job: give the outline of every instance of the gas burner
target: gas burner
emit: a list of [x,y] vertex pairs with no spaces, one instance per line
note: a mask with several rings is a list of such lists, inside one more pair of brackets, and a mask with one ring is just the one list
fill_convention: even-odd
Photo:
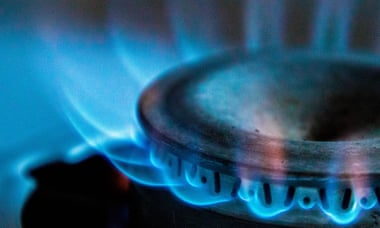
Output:
[[294,226],[314,225],[319,226],[353,223],[357,225],[370,225],[377,224],[378,207],[380,194],[379,176],[380,172],[380,129],[380,66],[374,57],[355,54],[325,54],[302,51],[267,51],[259,53],[235,53],[185,66],[168,73],[153,83],[142,95],[139,105],[139,118],[150,142],[152,163],[163,170],[173,192],[189,203],[204,206],[213,211],[247,220]]

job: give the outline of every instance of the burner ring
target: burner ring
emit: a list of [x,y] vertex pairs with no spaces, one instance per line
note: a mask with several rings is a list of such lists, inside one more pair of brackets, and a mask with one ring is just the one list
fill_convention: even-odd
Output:
[[[217,94],[209,88],[196,88],[203,84],[207,86],[216,86],[211,83],[207,84],[207,80],[215,80],[215,83],[222,82],[221,75],[215,71],[228,71],[233,65],[256,63],[271,68],[277,68],[281,65],[289,69],[286,76],[298,74],[296,79],[289,83],[288,87],[305,86],[309,83],[321,83],[320,87],[325,86],[327,91],[323,96],[330,97],[337,103],[341,101],[349,101],[350,95],[336,90],[352,88],[353,96],[360,90],[364,91],[361,95],[366,96],[358,102],[365,101],[372,108],[379,108],[380,92],[367,90],[379,88],[380,84],[380,66],[368,58],[357,56],[344,56],[316,55],[312,53],[297,52],[289,54],[280,53],[274,54],[232,54],[227,57],[219,58],[186,67],[167,74],[145,91],[140,101],[140,119],[149,136],[158,141],[162,141],[174,148],[173,152],[192,159],[200,157],[204,160],[209,160],[206,165],[218,165],[221,170],[236,172],[236,163],[242,167],[252,168],[267,173],[272,173],[274,178],[279,171],[285,171],[288,177],[293,175],[299,179],[305,177],[307,181],[311,177],[321,180],[333,176],[339,178],[347,178],[374,175],[378,175],[380,170],[380,163],[376,162],[380,152],[380,138],[375,137],[349,141],[333,140],[316,141],[308,140],[298,140],[269,136],[259,133],[257,129],[250,130],[238,128],[240,123],[230,124],[225,120],[216,119],[201,107],[197,107],[191,94],[191,89],[198,89],[198,96],[217,96],[219,100],[223,94]],[[366,167],[358,167],[354,170],[340,169],[331,169],[331,163],[335,159],[360,159],[364,156],[372,159],[367,161]],[[267,159],[272,156],[275,161],[277,156],[282,156],[284,166],[268,167]],[[235,80],[228,78],[231,87],[243,87],[248,77],[236,76],[244,79]],[[274,80],[278,80],[277,75],[265,82],[257,82],[268,76],[267,74],[259,79],[250,83],[261,83],[258,87],[263,86],[271,87]],[[236,102],[236,94],[226,94],[222,105],[231,106],[230,102]],[[231,107],[222,114],[229,114],[234,110],[246,109],[246,107]],[[301,98],[288,97],[289,102],[298,103]],[[311,97],[308,105],[318,105],[319,100],[315,101]],[[277,88],[268,88],[274,92],[284,96]],[[353,118],[361,118],[363,114],[359,114],[348,120],[352,120],[361,123]],[[317,112],[315,116],[306,118],[325,118],[317,115],[324,115]],[[201,94],[200,89],[208,89],[207,94]],[[327,76],[336,78],[326,82]],[[253,107],[249,112],[255,112],[258,107]],[[311,113],[295,113],[299,115],[306,115]],[[372,123],[380,125],[375,118]],[[314,92],[322,88],[315,88],[310,92]],[[213,102],[212,98],[206,98],[209,102]],[[303,76],[305,70],[309,77]],[[307,81],[298,83],[297,79]],[[285,104],[274,104],[281,107]],[[256,122],[263,121],[259,117]],[[231,89],[226,92],[236,92]],[[283,79],[277,83],[284,83]],[[240,119],[245,122],[244,116]],[[306,107],[296,106],[300,109]],[[372,110],[375,115],[377,110]],[[318,93],[311,96],[319,96]],[[274,101],[278,103],[285,101]],[[287,110],[279,112],[290,112]],[[328,126],[329,123],[322,123]],[[268,104],[259,104],[264,106]],[[277,123],[268,123],[273,125]]]
[[[234,53],[221,57],[192,64],[167,73],[144,91],[139,104],[139,119],[155,149],[155,156],[167,163],[171,167],[176,167],[179,177],[183,171],[189,175],[198,168],[205,169],[212,173],[213,193],[218,195],[227,186],[232,197],[240,194],[241,198],[250,198],[250,189],[243,193],[245,179],[255,182],[251,195],[259,194],[263,204],[274,205],[273,188],[279,188],[285,198],[282,206],[287,207],[286,201],[297,201],[301,208],[310,209],[317,203],[337,223],[347,223],[339,219],[345,217],[345,213],[356,213],[357,204],[353,202],[353,198],[359,196],[357,188],[366,189],[359,204],[363,208],[372,208],[380,192],[378,182],[380,175],[380,130],[380,118],[376,114],[380,109],[380,66],[374,57],[355,54],[321,54],[303,51],[282,52]],[[302,218],[295,216],[282,219],[285,224],[294,224],[294,220],[302,223]],[[326,220],[317,221],[320,216],[315,214],[307,219],[314,220],[313,224],[327,224]],[[231,210],[218,206],[214,209],[223,213]],[[339,206],[331,206],[338,197]],[[209,180],[205,177],[200,177],[204,184]],[[264,217],[275,216],[269,211]],[[338,196],[331,200],[331,192]]]

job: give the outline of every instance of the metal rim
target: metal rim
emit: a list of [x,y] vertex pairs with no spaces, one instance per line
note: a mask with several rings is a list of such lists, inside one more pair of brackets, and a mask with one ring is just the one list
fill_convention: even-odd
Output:
[[[288,180],[295,179],[301,182],[317,181],[326,182],[332,177],[342,179],[377,177],[380,166],[376,161],[380,153],[380,138],[375,138],[351,141],[334,141],[322,142],[306,140],[294,140],[275,138],[238,129],[221,132],[216,129],[202,129],[195,134],[187,128],[198,120],[194,119],[180,119],[172,114],[173,108],[180,110],[183,114],[181,99],[177,92],[189,83],[202,82],[202,77],[209,73],[235,63],[265,58],[299,58],[324,59],[331,61],[342,60],[347,62],[376,68],[380,73],[380,67],[372,56],[352,55],[323,55],[302,51],[250,53],[243,51],[204,61],[182,67],[166,74],[146,89],[141,97],[139,105],[139,118],[148,136],[153,140],[170,147],[173,153],[189,160],[200,161],[207,167],[228,173],[236,173],[236,169],[248,169],[247,174],[253,169],[272,179],[283,179],[285,173]],[[365,169],[361,170],[331,169],[331,160],[349,158],[353,160],[364,157],[371,158],[367,161]],[[283,150],[285,157],[280,161],[275,161],[273,167],[268,167],[267,159],[278,159],[277,151]],[[263,146],[268,146],[272,149],[262,151]],[[282,166],[275,166],[279,163],[286,163]]]

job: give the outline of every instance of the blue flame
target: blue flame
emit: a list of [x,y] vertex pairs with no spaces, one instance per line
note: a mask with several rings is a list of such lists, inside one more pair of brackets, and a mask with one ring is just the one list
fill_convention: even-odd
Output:
[[[143,20],[138,16],[152,9],[141,3],[112,1],[109,8],[108,30],[110,35],[106,39],[110,44],[118,58],[118,62],[123,66],[123,70],[110,68],[105,71],[111,75],[115,83],[105,89],[103,85],[107,80],[102,77],[105,73],[101,71],[89,71],[76,67],[67,71],[68,66],[89,65],[86,60],[82,60],[84,56],[74,50],[69,50],[70,59],[76,59],[75,63],[64,58],[62,65],[70,79],[63,84],[63,93],[67,103],[65,111],[70,121],[78,132],[86,139],[87,143],[106,155],[121,172],[140,184],[159,187],[166,186],[180,199],[192,205],[210,206],[236,200],[244,202],[253,215],[262,218],[271,218],[285,213],[295,207],[305,210],[320,208],[330,219],[339,224],[347,224],[353,222],[362,210],[373,208],[375,200],[369,197],[370,204],[359,204],[353,196],[348,211],[340,208],[342,192],[329,190],[331,196],[326,199],[329,204],[338,206],[326,208],[320,198],[317,190],[312,188],[295,188],[294,197],[286,203],[289,186],[284,185],[268,184],[269,190],[258,180],[244,180],[236,198],[231,195],[231,188],[236,180],[231,177],[206,169],[184,160],[140,138],[144,136],[129,133],[138,131],[138,126],[134,115],[125,115],[126,110],[135,110],[137,96],[143,87],[162,71],[188,60],[195,60],[227,48],[229,44],[223,38],[223,27],[220,23],[216,9],[217,2],[212,0],[200,7],[182,1],[166,0],[166,9],[170,13],[168,22],[164,17],[153,17]],[[284,1],[248,1],[245,10],[245,46],[255,49],[270,47],[280,48],[285,46],[284,27]],[[344,50],[348,49],[349,26],[352,8],[352,1],[345,1],[343,9],[327,1],[320,1],[316,16],[311,45],[315,50]],[[58,50],[58,60],[65,56],[65,50]],[[120,91],[132,94],[123,100]],[[89,47],[89,51],[99,49],[97,45]],[[127,84],[131,87],[121,88],[121,84]],[[270,194],[272,198],[266,200],[266,194]],[[122,71],[125,78],[118,76]],[[115,140],[121,144],[112,145]],[[193,7],[190,12],[187,7]],[[87,76],[94,75],[92,79]],[[157,27],[157,22],[162,25]],[[100,45],[100,50],[105,51]],[[208,15],[214,15],[211,19]]]
[[247,185],[240,190],[245,193],[239,193],[240,196],[245,195],[242,199],[246,201],[249,208],[254,214],[260,217],[265,218],[269,218],[277,215],[290,209],[294,205],[290,204],[285,204],[286,198],[286,187],[278,185],[272,185],[270,191],[271,196],[273,199],[269,200],[272,202],[267,202],[265,195],[264,189],[264,185],[260,182],[254,182]]
[[[193,205],[204,206],[211,206],[217,204],[221,204],[236,200],[231,194],[231,189],[236,180],[232,177],[203,168],[193,163],[183,160],[167,151],[163,151],[152,145],[146,145],[148,148],[140,148],[132,143],[121,150],[107,150],[107,154],[115,165],[124,173],[139,183],[151,186],[166,186],[170,189],[172,193],[185,202]],[[301,208],[304,210],[309,210],[318,208],[333,221],[338,224],[349,224],[354,222],[362,211],[374,208],[377,203],[377,199],[373,190],[364,190],[365,196],[357,194],[364,189],[359,188],[350,190],[347,206],[343,207],[346,189],[333,185],[328,185],[326,188],[325,198],[321,198],[319,189],[310,187],[296,187],[292,196],[289,199],[289,193],[291,187],[283,184],[278,184],[268,183],[269,188],[270,200],[267,199],[265,187],[265,183],[259,180],[247,180],[243,179],[240,187],[237,193],[238,199],[245,203],[254,216],[261,218],[271,218],[277,216],[295,208]],[[216,177],[220,182],[218,187],[214,186]],[[332,184],[337,182],[331,181]]]
[[119,142],[111,141],[111,145],[102,148],[102,150],[115,166],[131,179],[141,184],[152,186],[167,186],[173,183],[166,182],[163,173],[159,168],[154,166],[151,162],[150,157],[150,150],[148,144],[145,140],[140,138],[136,138],[135,140],[127,141],[124,140]]
[[[125,1],[111,0],[108,6],[108,28],[113,48],[115,51],[126,71],[130,73],[129,78],[140,83],[140,85],[144,85],[150,81],[165,70],[180,63],[182,59],[180,57],[177,50],[173,44],[175,41],[172,37],[170,30],[166,29],[165,15],[163,15],[149,4],[145,4],[137,1]],[[141,15],[147,16],[141,19]]]
[[[35,185],[26,175],[27,171],[41,164],[58,159],[65,159],[71,162],[79,161],[95,151],[105,154],[122,173],[139,183],[152,186],[167,186],[174,194],[187,203],[204,206],[236,200],[230,193],[236,179],[198,167],[194,170],[194,164],[180,160],[153,146],[142,137],[134,113],[138,96],[144,86],[165,70],[188,60],[194,60],[231,47],[225,36],[224,26],[216,9],[219,1],[211,0],[199,7],[184,1],[166,0],[163,16],[142,20],[141,15],[149,16],[154,7],[137,1],[113,1],[109,2],[107,26],[104,32],[101,28],[84,27],[66,17],[57,19],[52,15],[43,11],[46,3],[54,7],[61,6],[56,3],[25,2],[19,11],[7,10],[15,4],[10,1],[1,6],[0,15],[4,20],[0,27],[2,35],[0,39],[1,59],[0,73],[7,83],[0,84],[4,96],[0,96],[0,101],[7,111],[2,113],[1,125],[5,130],[1,131],[0,155],[3,165],[0,170],[0,221],[12,226],[20,226],[19,216],[23,202]],[[320,200],[315,189],[299,188],[295,191],[294,200],[287,204],[283,203],[288,189],[283,186],[271,185],[270,191],[274,200],[269,204],[265,199],[262,183],[255,180],[244,181],[237,195],[237,200],[244,202],[252,213],[262,218],[276,217],[295,207],[310,210],[317,207],[338,224],[353,223],[361,211],[373,209],[378,204],[374,190],[366,190],[364,195],[354,191],[348,210],[341,210],[341,189],[331,185],[327,191],[332,192],[327,199],[328,204],[338,206],[326,208]],[[286,46],[284,30],[284,1],[246,1],[244,8],[245,46],[254,49]],[[311,48],[326,51],[346,51],[350,45],[350,29],[355,1],[349,0],[340,2],[320,0],[312,28]],[[65,112],[65,117],[84,141],[71,132],[59,112]],[[18,27],[26,20],[18,17],[31,14],[35,20],[27,21],[27,29]],[[65,132],[54,136],[45,132]],[[220,187],[215,187],[215,179],[220,179]],[[32,6],[42,10],[30,13]],[[26,142],[28,137],[34,137],[33,142]],[[188,6],[194,8],[186,12]],[[14,75],[22,75],[21,80]],[[44,132],[41,137],[37,132]],[[20,136],[15,140],[14,135]],[[56,91],[52,92],[46,87]]]
[[326,0],[322,0],[318,2],[318,7],[316,12],[315,23],[314,27],[312,27],[313,31],[313,48],[318,50],[341,51],[345,51],[349,48],[350,26],[351,21],[353,16],[354,5],[355,1],[351,0],[347,0],[336,2]]
[[[215,178],[213,172],[198,167],[196,171],[192,174],[190,174],[193,164],[181,160],[177,157],[169,156],[169,160],[172,164],[169,170],[164,173],[166,173],[166,177],[169,182],[175,181],[180,184],[170,186],[170,190],[179,198],[184,201],[193,205],[203,206],[212,205],[219,203],[230,201],[232,198],[229,191],[223,192],[224,186],[220,186],[220,191],[216,194],[214,183],[212,180]],[[224,184],[222,180],[220,184]],[[221,175],[219,178],[223,178]]]
[[284,46],[284,22],[285,24],[284,15],[284,7],[285,2],[282,0],[258,0],[256,1],[246,1],[245,12],[245,20],[246,46],[251,49],[257,49],[265,47],[275,48],[279,48]]
[[170,14],[170,23],[172,27],[172,31],[175,37],[175,41],[178,49],[181,55],[184,60],[195,60],[204,56],[210,55],[223,50],[228,47],[228,43],[225,39],[225,27],[220,20],[222,16],[218,12],[218,6],[221,2],[217,0],[207,0],[205,4],[197,4],[187,1],[166,0],[167,10]]
[[[1,139],[0,146],[0,227],[21,227],[20,216],[24,202],[36,185],[27,174],[30,170],[40,165],[59,159],[65,159],[67,150],[72,146],[82,141],[66,122],[60,113],[59,107],[53,106],[58,101],[53,85],[57,75],[54,67],[49,67],[54,64],[42,38],[38,34],[35,29],[39,22],[38,18],[39,10],[34,11],[30,10],[39,4],[26,1],[20,9],[15,1],[2,1],[0,8],[0,16],[1,20],[0,27],[0,58],[2,62],[0,66],[0,75],[1,79],[0,88],[0,105],[3,109],[0,114],[0,122],[1,128],[0,135]],[[24,24],[25,18],[31,19]],[[61,138],[65,138],[64,143]]]
[[351,204],[349,209],[344,210],[341,206],[342,199],[338,196],[341,196],[342,194],[335,191],[340,191],[338,190],[337,190],[329,192],[331,193],[329,197],[328,198],[328,202],[329,208],[327,209],[321,206],[321,210],[327,215],[335,222],[339,224],[348,224],[354,222],[356,218],[357,218],[362,209],[355,198],[356,197],[353,197],[350,203]]

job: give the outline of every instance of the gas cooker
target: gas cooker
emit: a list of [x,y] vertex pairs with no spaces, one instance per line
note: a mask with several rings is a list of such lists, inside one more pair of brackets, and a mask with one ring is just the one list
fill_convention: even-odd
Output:
[[[307,1],[288,0],[274,1],[270,0],[208,1],[201,5],[195,1],[156,0],[152,1],[79,1],[49,2],[36,0],[32,1],[5,1],[0,5],[1,31],[0,45],[3,64],[0,68],[2,82],[0,101],[4,110],[0,115],[1,127],[0,159],[4,165],[0,168],[1,182],[1,203],[0,222],[8,227],[20,226],[20,214],[25,202],[36,187],[35,181],[27,175],[34,168],[59,160],[75,163],[86,158],[93,153],[99,153],[108,158],[118,170],[134,182],[151,188],[162,187],[183,200],[188,208],[202,208],[229,224],[228,220],[258,223],[288,225],[300,219],[300,214],[319,212],[322,219],[311,223],[335,225],[358,224],[362,221],[372,221],[371,225],[376,224],[377,212],[377,146],[373,144],[376,137],[376,117],[367,109],[376,110],[376,81],[367,79],[350,83],[344,80],[345,71],[371,72],[377,65],[379,43],[376,20],[378,16],[377,1],[344,0],[339,2],[319,0]],[[238,84],[233,76],[235,69],[209,83],[180,83],[182,87],[194,86],[194,97],[183,99],[160,99],[168,102],[172,108],[151,108],[154,112],[141,109],[149,99],[141,103],[139,114],[135,115],[141,93],[148,86],[162,83],[159,75],[181,75],[187,72],[196,75],[206,66],[215,69],[214,61],[225,64],[234,56],[242,61],[266,51],[283,59],[284,53],[305,52],[313,58],[327,58],[336,64],[331,58],[344,59],[344,70],[338,67],[330,73],[340,80],[331,80],[324,90],[338,90],[338,96],[333,96],[329,103],[307,100],[313,95],[288,90],[309,102],[304,113],[297,109],[298,99],[278,100],[286,90],[276,89],[276,82],[290,88],[298,82],[305,88],[318,85],[317,81],[296,80],[288,82],[285,78],[271,76],[260,78],[268,85],[258,87],[274,94],[256,99],[258,107],[264,107],[262,114],[251,119],[249,115],[257,109],[251,106],[247,112],[238,112],[237,118],[223,105],[226,101],[234,108],[251,101],[249,84],[261,83],[242,76]],[[223,99],[223,94],[235,90],[226,86],[225,81],[238,87],[246,81],[245,93],[235,95],[246,100]],[[308,75],[321,74],[323,65],[306,69],[292,65],[291,74],[308,71]],[[327,151],[328,156],[310,155],[296,156],[300,148],[309,151]],[[256,161],[246,151],[276,151],[268,158],[260,155]],[[242,135],[258,127],[253,133],[261,146]],[[177,186],[185,183],[194,187],[184,191]],[[172,89],[176,96],[185,97],[181,89]],[[227,54],[236,48],[250,53]],[[284,206],[278,204],[279,195],[286,198]],[[359,112],[352,112],[352,106],[335,103],[353,104]],[[193,110],[192,98],[200,102]],[[312,172],[312,182],[304,176]],[[337,149],[349,152],[333,154]],[[305,214],[305,224],[312,220]],[[209,96],[209,90],[220,91]],[[237,201],[225,207],[220,205],[229,203]],[[325,203],[336,206],[327,208]],[[177,149],[184,146],[186,152]],[[202,191],[193,191],[201,186]],[[170,118],[161,122],[159,118]],[[262,206],[259,211],[254,205]],[[237,208],[246,207],[244,212]]]

